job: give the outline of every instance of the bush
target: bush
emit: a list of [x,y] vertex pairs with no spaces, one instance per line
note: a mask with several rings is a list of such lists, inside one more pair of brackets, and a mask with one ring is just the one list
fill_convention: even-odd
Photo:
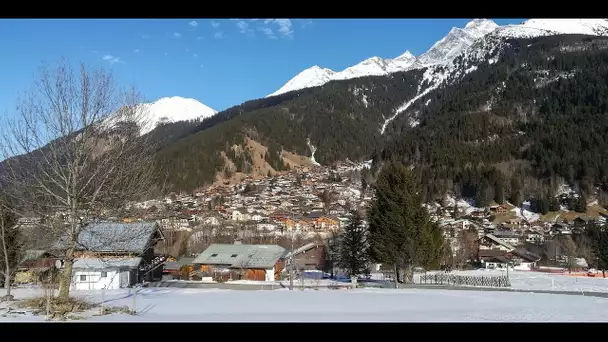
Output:
[[[57,297],[50,297],[50,310],[51,318],[66,318],[67,315],[71,313],[83,312],[94,307],[95,306],[83,299],[71,297],[64,299]],[[19,302],[19,307],[23,308],[34,309],[34,314],[43,315],[47,313],[47,303],[48,297],[44,296],[40,296],[38,297],[28,298]]]

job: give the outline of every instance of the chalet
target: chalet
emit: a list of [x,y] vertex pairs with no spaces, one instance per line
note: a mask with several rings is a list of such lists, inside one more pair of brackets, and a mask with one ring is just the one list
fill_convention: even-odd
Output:
[[277,245],[250,245],[237,242],[233,244],[212,244],[191,262],[196,265],[200,265],[200,270],[216,279],[229,280],[227,279],[239,280],[237,279],[264,281],[274,281],[283,269],[283,265],[282,258],[285,253],[285,249]]
[[[160,280],[162,276],[162,265],[168,256],[154,254],[154,247],[165,238],[156,222],[113,223],[109,222],[100,222],[86,225],[79,234],[73,267],[73,278],[72,285],[74,289],[81,290],[115,289],[127,287],[146,281]],[[64,250],[67,242],[64,236],[54,244],[53,249],[59,251]],[[61,260],[62,267],[66,264]]]
[[469,214],[471,218],[479,219],[483,218],[487,216],[487,213],[484,211],[480,210],[477,210],[473,211]]
[[520,243],[520,239],[519,235],[515,232],[511,230],[496,230],[492,235],[497,238],[506,243],[514,246],[519,244]]
[[287,253],[284,258],[285,259],[293,258],[294,264],[298,270],[324,270],[325,252],[325,245],[321,243],[310,243],[296,249],[291,252]]
[[572,231],[566,225],[558,223],[556,223],[552,225],[550,231],[550,235],[571,235],[572,233]]
[[585,226],[592,221],[590,218],[585,215],[586,216],[579,216],[574,219],[572,223],[575,227],[583,227]]
[[307,216],[311,222],[313,229],[317,231],[325,231],[336,230],[340,227],[339,223],[339,219],[329,216],[325,215],[321,212],[312,212]]
[[524,233],[526,242],[536,244],[540,244],[544,243],[545,239],[543,234],[539,232],[531,230],[526,230]]
[[50,253],[44,250],[26,250],[22,259],[17,268],[17,272],[15,274],[15,282],[20,284],[29,283],[39,283],[48,281],[50,275],[52,281],[56,273],[56,257]]
[[500,205],[496,206],[494,206],[490,208],[491,213],[497,215],[503,215],[507,213],[508,211],[509,210],[505,207]]
[[478,242],[479,242],[479,246],[480,250],[495,250],[493,249],[501,250],[506,252],[511,251],[516,248],[510,244],[509,244],[498,238],[492,234],[486,234],[480,238]]
[[505,269],[507,266],[515,270],[521,270],[528,271],[537,267],[537,263],[541,258],[541,257],[524,249],[515,249],[510,251],[498,250],[500,249],[484,250],[479,249],[478,257],[482,267],[489,269]]

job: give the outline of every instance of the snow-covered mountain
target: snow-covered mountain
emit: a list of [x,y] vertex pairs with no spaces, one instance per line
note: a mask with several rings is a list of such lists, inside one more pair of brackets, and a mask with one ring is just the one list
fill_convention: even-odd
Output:
[[488,19],[475,19],[466,24],[464,28],[452,28],[446,36],[434,44],[428,51],[417,57],[408,52],[394,59],[385,59],[378,57],[372,57],[339,72],[317,66],[312,67],[303,71],[294,77],[278,90],[267,97],[305,88],[320,86],[332,80],[341,80],[376,75],[382,75],[419,68],[423,68],[438,65],[448,65],[459,55],[471,56],[475,55],[480,56],[482,51],[471,51],[480,48],[485,51],[496,50],[502,41],[508,38],[528,38],[551,35],[566,34],[608,35],[608,19],[529,19],[518,25],[510,25],[500,26]]
[[[164,123],[202,119],[215,115],[217,111],[194,99],[190,98],[185,98],[177,96],[171,97],[164,97],[150,103],[144,103],[137,105],[136,110],[137,121],[141,121],[141,129],[140,134],[147,134],[160,124]],[[122,119],[118,113],[107,118],[103,123],[110,125]]]
[[499,26],[491,20],[483,19],[476,19],[466,24],[464,29],[453,27],[446,37],[438,41],[425,53],[418,57],[418,61],[423,65],[430,65],[442,63],[452,60],[461,53],[465,49],[472,45],[476,40],[495,30]]

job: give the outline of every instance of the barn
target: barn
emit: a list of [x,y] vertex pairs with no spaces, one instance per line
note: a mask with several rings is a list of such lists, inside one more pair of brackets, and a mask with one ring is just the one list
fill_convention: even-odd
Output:
[[282,260],[285,253],[285,249],[277,245],[256,245],[242,244],[238,243],[232,244],[213,244],[194,259],[192,263],[201,269],[201,271],[216,280],[245,280],[268,281],[275,281],[276,277],[282,270]]

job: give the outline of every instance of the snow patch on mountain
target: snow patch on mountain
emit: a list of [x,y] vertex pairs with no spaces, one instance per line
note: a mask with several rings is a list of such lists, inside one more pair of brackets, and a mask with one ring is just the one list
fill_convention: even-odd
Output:
[[[393,115],[384,121],[379,132],[384,135],[387,125],[392,121],[400,114],[405,111],[418,100],[439,87],[446,81],[450,70],[442,66],[431,66],[424,72],[422,81],[421,81],[416,95],[411,99],[396,109]],[[422,88],[426,83],[428,85],[423,91]]]
[[144,103],[136,105],[132,112],[136,114],[129,117],[124,117],[117,113],[110,116],[102,123],[105,125],[112,126],[118,122],[128,120],[138,121],[140,128],[140,134],[143,135],[149,133],[161,124],[181,121],[185,121],[208,118],[216,114],[217,111],[192,98],[185,98],[177,96],[171,97],[163,97],[152,103]]

